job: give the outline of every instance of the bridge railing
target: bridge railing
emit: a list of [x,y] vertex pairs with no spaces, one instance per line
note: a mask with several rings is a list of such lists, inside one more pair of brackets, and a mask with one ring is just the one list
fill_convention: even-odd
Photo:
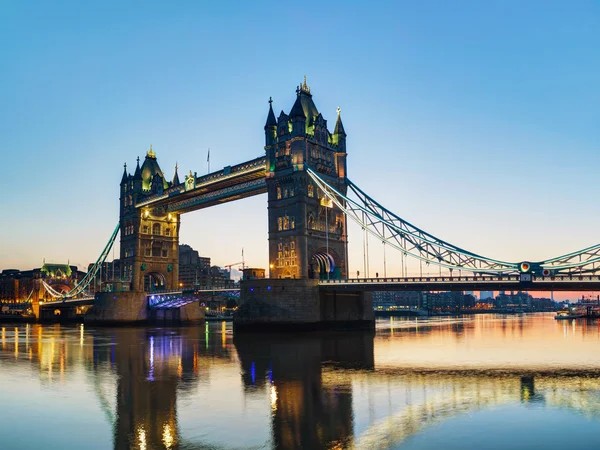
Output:
[[501,281],[509,281],[520,282],[520,275],[511,275],[509,276],[496,276],[480,277],[476,276],[458,277],[453,277],[449,276],[445,277],[395,277],[363,278],[339,279],[320,280],[320,284],[345,284],[386,283],[426,283],[470,282],[481,282],[483,283],[488,282],[493,283]]
[[[348,284],[375,284],[398,283],[461,283],[461,282],[468,283],[482,283],[513,282],[517,283],[521,281],[521,275],[505,275],[503,276],[466,276],[455,277],[451,276],[435,277],[390,277],[368,278],[334,279],[324,280],[320,280],[319,283],[325,285]],[[532,276],[531,281],[536,282],[570,283],[577,282],[600,282],[600,276],[593,275],[577,276],[570,275],[568,276]]]

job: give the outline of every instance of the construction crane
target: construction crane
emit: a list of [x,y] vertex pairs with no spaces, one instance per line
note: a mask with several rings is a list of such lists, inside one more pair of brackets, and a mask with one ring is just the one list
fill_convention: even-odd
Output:
[[229,264],[223,266],[228,269],[229,272],[231,272],[231,268],[232,266],[236,266],[240,264],[242,265],[242,272],[245,268],[244,253],[243,247],[241,252],[242,260],[242,261],[234,263]]
[[244,261],[239,261],[241,262],[238,262],[222,266],[228,269],[228,271],[231,271],[231,267],[234,266],[241,264],[242,266],[242,271],[244,268]]

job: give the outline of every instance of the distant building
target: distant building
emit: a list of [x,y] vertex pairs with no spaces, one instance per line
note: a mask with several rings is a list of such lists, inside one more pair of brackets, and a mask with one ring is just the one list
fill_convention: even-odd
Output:
[[210,284],[210,275],[211,261],[210,257],[199,256],[199,253],[190,246],[186,244],[179,245],[179,282],[182,287],[207,286]]
[[41,299],[46,300],[51,298],[42,284],[42,280],[52,287],[56,292],[63,293],[68,292],[85,276],[84,272],[78,270],[76,266],[72,266],[67,264],[55,264],[45,263],[42,267],[29,270],[7,269],[2,271],[0,275],[0,303],[17,303]]
[[188,245],[184,244],[179,246],[179,283],[182,288],[198,288],[202,289],[221,288],[232,288],[236,285],[234,280],[231,280],[230,271],[217,266],[211,266],[211,258],[200,256],[198,252]]
[[263,268],[244,268],[243,271],[243,280],[264,279],[265,277],[265,269]]
[[456,311],[456,310],[473,308],[475,305],[475,298],[471,295],[466,295],[458,291],[450,291],[448,292],[443,292],[433,293],[429,292],[423,294],[423,308],[434,311]]
[[372,293],[373,305],[374,309],[386,310],[391,308],[394,309],[416,309],[421,307],[422,293],[414,291],[378,291]]

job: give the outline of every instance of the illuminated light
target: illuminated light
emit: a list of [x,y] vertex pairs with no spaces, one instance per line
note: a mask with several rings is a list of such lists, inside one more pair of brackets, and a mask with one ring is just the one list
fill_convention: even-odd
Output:
[[149,212],[150,211],[146,210],[144,212],[144,217],[147,218],[149,217]]
[[277,391],[275,386],[271,384],[270,389],[270,402],[272,410],[275,411],[277,410]]
[[274,264],[271,263],[269,267],[271,268],[269,269],[273,269],[274,268]]
[[171,428],[169,424],[165,424],[163,428],[163,443],[167,449],[169,449],[174,446],[173,445],[175,441],[174,437],[172,433]]
[[333,208],[333,203],[331,199],[325,196],[323,196],[320,201],[320,205],[324,207],[331,208]]
[[146,434],[144,429],[140,427],[138,430],[138,434],[139,446],[140,450],[146,450],[147,447],[146,442]]
[[268,290],[270,291],[271,290],[271,286],[268,286],[267,289]]

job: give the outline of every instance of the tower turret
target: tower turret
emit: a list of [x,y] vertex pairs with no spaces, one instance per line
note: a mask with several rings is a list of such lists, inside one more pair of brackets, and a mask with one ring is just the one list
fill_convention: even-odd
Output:
[[346,137],[347,136],[344,129],[341,117],[341,109],[338,105],[337,112],[337,118],[335,127],[334,132],[332,136],[332,143],[338,147],[339,151],[345,151]]
[[180,182],[178,174],[178,167],[177,162],[175,166],[175,171],[172,183],[172,186],[176,186],[180,184]]
[[277,136],[277,121],[276,121],[272,106],[273,101],[270,96],[269,103],[269,110],[267,120],[264,128],[265,132],[265,145],[268,146],[274,144],[276,140]]
[[128,164],[124,163],[124,170],[123,175],[121,181],[121,186],[122,186],[128,182],[127,165]]

